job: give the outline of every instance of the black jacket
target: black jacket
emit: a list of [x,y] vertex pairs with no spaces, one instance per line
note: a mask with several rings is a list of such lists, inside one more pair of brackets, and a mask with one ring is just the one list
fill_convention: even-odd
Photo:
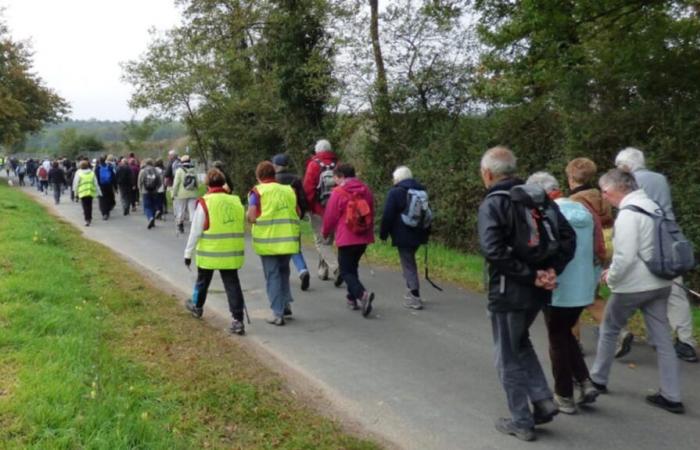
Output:
[[67,184],[64,171],[59,167],[55,167],[57,168],[52,167],[49,171],[48,175],[48,179],[49,183],[54,184],[59,184],[63,185]]
[[116,170],[115,177],[115,182],[119,190],[125,192],[131,191],[133,186],[135,185],[134,175],[132,169],[127,165],[123,165],[119,164]]
[[415,248],[427,242],[430,230],[415,228],[405,225],[401,219],[401,215],[407,207],[408,189],[426,190],[420,183],[413,179],[406,179],[391,188],[387,195],[381,222],[380,233],[380,239],[385,241],[390,234],[393,246],[405,248]]
[[[557,212],[560,248],[557,254],[538,266],[533,266],[516,258],[512,253],[513,241],[513,227],[510,197],[501,195],[494,195],[483,200],[479,208],[478,217],[478,227],[481,252],[486,260],[488,298],[490,311],[501,312],[539,308],[550,301],[552,292],[534,286],[536,271],[553,268],[557,274],[561,273],[574,255],[576,246],[575,232],[554,204]],[[514,177],[500,181],[491,187],[487,193],[499,190],[509,190],[514,186],[524,183]]]
[[290,185],[293,189],[296,195],[297,200],[297,204],[300,210],[300,217],[303,218],[308,209],[308,205],[305,194],[304,194],[302,182],[299,176],[292,172],[284,169],[275,174],[276,181],[284,185]]

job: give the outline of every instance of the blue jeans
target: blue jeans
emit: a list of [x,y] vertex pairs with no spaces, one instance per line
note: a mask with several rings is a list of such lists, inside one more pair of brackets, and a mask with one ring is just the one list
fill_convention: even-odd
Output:
[[283,317],[284,311],[289,304],[293,302],[290,286],[290,264],[291,255],[260,255],[265,277],[267,294],[274,316],[279,317]]
[[291,256],[292,263],[293,263],[297,271],[297,272],[301,273],[307,271],[308,271],[307,265],[306,263],[302,252],[297,253]]
[[145,214],[148,220],[154,219],[156,210],[158,209],[158,198],[157,193],[143,193],[143,206]]

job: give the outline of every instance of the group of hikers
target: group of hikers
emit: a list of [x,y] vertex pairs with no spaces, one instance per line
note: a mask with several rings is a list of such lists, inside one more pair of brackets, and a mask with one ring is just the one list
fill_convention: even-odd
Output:
[[[481,251],[486,260],[488,308],[493,330],[496,364],[511,416],[496,420],[497,430],[527,441],[535,439],[535,426],[550,422],[557,413],[575,414],[579,405],[592,403],[607,390],[613,359],[629,353],[634,336],[624,328],[635,310],[642,311],[650,343],[656,348],[661,389],[645,401],[673,413],[684,413],[680,390],[678,359],[697,363],[690,306],[681,275],[694,266],[692,249],[675,222],[667,178],[646,168],[643,152],[629,147],[618,153],[614,168],[598,179],[596,163],[585,157],[570,160],[565,171],[568,186],[562,189],[553,175],[538,171],[524,182],[516,176],[516,157],[506,146],[489,149],[481,158],[480,173],[487,192],[478,212],[478,232]],[[308,216],[319,258],[317,278],[332,281],[337,288],[346,283],[346,307],[369,318],[376,295],[362,284],[358,270],[361,257],[375,238],[373,191],[358,178],[353,165],[339,160],[327,139],[319,139],[301,177],[290,169],[290,157],[282,153],[259,163],[254,171],[257,183],[247,194],[247,206],[233,193],[231,180],[219,161],[204,174],[205,194],[200,194],[200,180],[188,156],[169,152],[167,161],[138,160],[131,154],[116,163],[110,155],[92,163],[82,158],[72,179],[64,181],[83,205],[86,226],[90,224],[92,198],[98,197],[104,221],[114,206],[114,190],[120,193],[124,216],[130,213],[141,199],[150,230],[167,211],[166,191],[172,192],[178,233],[185,233],[186,215],[191,223],[184,253],[184,265],[197,267],[197,280],[185,307],[194,317],[201,318],[214,272],[219,270],[232,316],[231,333],[245,335],[245,303],[238,271],[244,264],[246,227],[250,226],[254,252],[260,256],[271,313],[265,322],[281,327],[292,317],[291,262],[297,270],[302,290],[308,290],[311,276],[301,248],[300,222]],[[416,259],[417,249],[428,242],[433,217],[427,191],[404,165],[392,171],[392,184],[384,203],[378,237],[396,246],[406,286],[403,306],[415,310],[423,309]],[[540,310],[544,313],[555,389],[550,390],[528,333]],[[597,351],[590,371],[583,357],[579,320],[585,308],[598,325]],[[664,240],[674,239],[671,254],[663,255]],[[603,283],[611,293],[607,302],[600,296]]]

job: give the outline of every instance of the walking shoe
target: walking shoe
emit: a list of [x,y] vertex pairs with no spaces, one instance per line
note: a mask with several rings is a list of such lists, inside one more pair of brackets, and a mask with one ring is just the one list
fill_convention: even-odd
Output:
[[591,380],[590,381],[591,385],[601,394],[607,394],[608,392],[607,386],[603,384],[596,383],[595,381]]
[[86,227],[89,227],[91,222],[90,221],[86,221],[85,224]]
[[554,417],[559,413],[557,406],[552,399],[544,399],[533,403],[533,410],[534,408],[533,416],[535,424],[538,425],[544,424],[552,421]]
[[360,301],[362,312],[363,317],[367,318],[372,310],[372,303],[374,299],[374,293],[365,291]]
[[149,220],[148,224],[147,229],[150,229],[154,227],[155,225],[155,218],[153,218]]
[[284,318],[291,318],[293,314],[292,313],[291,307],[288,305],[286,306],[285,307],[283,313]]
[[156,219],[161,219],[163,214],[162,211],[156,211],[155,218]]
[[329,269],[327,264],[321,259],[319,262],[318,271],[318,275],[319,279],[323,281],[328,280],[328,273]]
[[360,308],[358,304],[356,299],[346,297],[347,303],[346,302],[348,309],[355,311],[353,310],[359,310]]
[[279,317],[274,315],[266,319],[266,322],[270,324],[278,326],[282,326],[285,325],[285,321],[283,317]]
[[108,215],[105,214],[102,216],[103,220],[108,220]]
[[650,404],[666,410],[672,413],[678,414],[682,414],[686,411],[682,402],[675,402],[668,400],[659,392],[655,393],[657,394],[650,395],[646,397],[646,401]]
[[619,337],[614,357],[616,358],[620,358],[628,354],[631,350],[631,345],[635,336],[629,331],[626,331]]
[[184,225],[185,224],[181,223],[177,225],[177,229],[179,233],[183,234],[185,233],[184,226]]
[[689,344],[676,339],[674,346],[677,356],[680,359],[687,362],[696,363],[698,362],[698,358],[695,350],[693,346]]
[[230,331],[232,334],[243,335],[245,334],[245,328],[243,322],[238,320],[234,319],[231,324]]
[[574,401],[573,397],[566,397],[555,394],[554,397],[554,401],[556,404],[558,409],[561,413],[568,414],[577,414],[577,409],[576,404]]
[[404,295],[404,307],[416,310],[421,310],[424,306],[422,300],[418,297],[414,296],[410,292]]
[[123,215],[125,216],[129,215],[129,209],[124,209],[123,211]]
[[334,277],[334,285],[337,289],[338,288],[343,284],[343,279],[340,273],[339,269],[335,269],[333,273]]
[[301,290],[304,291],[308,290],[310,282],[310,275],[307,269],[306,271],[301,272],[299,276],[301,283]]
[[525,441],[532,441],[536,439],[536,437],[533,429],[526,429],[517,427],[512,421],[511,419],[505,418],[498,418],[495,424],[495,428],[500,432],[504,434],[514,436],[519,439]]
[[579,390],[579,395],[576,400],[576,404],[589,404],[595,402],[600,392],[593,384],[593,383],[589,378],[581,383],[575,383]]
[[198,307],[193,303],[192,299],[188,299],[185,304],[186,309],[191,312],[192,315],[196,318],[201,318],[203,314],[203,308],[199,307]]

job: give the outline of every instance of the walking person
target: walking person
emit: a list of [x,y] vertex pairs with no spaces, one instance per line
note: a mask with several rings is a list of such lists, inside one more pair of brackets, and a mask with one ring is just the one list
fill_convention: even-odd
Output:
[[216,169],[212,169],[207,173],[206,182],[209,191],[199,200],[199,205],[192,217],[192,223],[184,255],[185,265],[190,268],[192,255],[196,254],[197,278],[193,291],[192,298],[188,299],[185,306],[196,318],[201,317],[214,271],[218,270],[222,280],[233,321],[230,328],[230,333],[242,335],[246,332],[243,321],[244,299],[237,271],[244,265],[245,231],[245,211],[239,197],[235,195],[229,195],[223,188],[225,181],[223,174]]
[[[172,187],[173,200],[173,204],[177,229],[179,233],[184,233],[185,212],[187,212],[191,222],[195,213],[195,209],[199,195],[199,188],[197,175],[188,155],[183,155],[176,170]],[[225,184],[225,177],[224,179],[224,185],[220,186],[223,188]]]
[[309,210],[310,223],[314,234],[315,242],[319,257],[318,277],[322,280],[326,280],[333,275],[336,284],[340,286],[339,274],[336,256],[333,249],[333,235],[331,234],[324,238],[321,231],[325,208],[335,184],[334,177],[334,170],[338,164],[338,156],[332,151],[330,141],[322,139],[315,144],[315,154],[307,163],[303,182],[303,186]]
[[300,251],[300,239],[299,214],[296,197],[292,188],[276,182],[274,166],[268,161],[263,161],[256,167],[256,177],[259,183],[250,191],[247,218],[252,225],[253,248],[261,258],[266,284],[266,290],[272,313],[266,321],[271,324],[279,326],[285,325],[285,317],[289,318],[292,314],[291,307],[293,300],[290,287],[290,257]]
[[142,201],[144,212],[147,218],[147,230],[155,227],[156,214],[158,206],[158,190],[162,185],[162,179],[155,167],[152,159],[148,158],[144,162],[144,166],[139,172],[137,185],[142,195]]
[[[302,183],[300,177],[289,169],[289,157],[284,154],[277,154],[272,158],[272,162],[275,169],[275,179],[281,184],[291,186],[294,190],[297,200],[297,207],[300,212],[300,219],[303,219],[308,209]],[[300,251],[292,256],[292,262],[298,272],[301,284],[301,290],[306,292],[310,283],[310,274],[300,246]]]
[[407,291],[404,297],[404,306],[416,310],[423,309],[424,305],[421,298],[418,271],[416,261],[416,253],[420,245],[427,244],[430,231],[430,223],[432,216],[428,207],[428,197],[425,187],[413,178],[411,170],[405,166],[399,166],[392,174],[393,186],[388,192],[382,216],[380,231],[380,239],[384,241],[391,235],[392,245],[398,250],[403,276],[406,283]]
[[[25,186],[25,182],[24,180],[26,173],[26,165],[24,162],[20,161],[17,166],[16,171],[18,179],[19,185],[21,187]],[[9,168],[9,163],[6,163],[8,166]]]
[[[573,329],[583,310],[593,302],[601,267],[594,267],[594,221],[592,213],[581,203],[562,197],[558,182],[551,174],[539,171],[528,178],[527,183],[540,185],[556,203],[569,224],[574,229],[576,236],[576,248],[574,257],[566,266],[563,272],[557,277],[558,285],[553,291],[551,304],[545,306],[543,310],[549,338],[549,350],[554,380],[554,398],[560,412],[574,415],[577,411],[577,404],[586,404],[595,402],[599,392],[592,384],[587,366]],[[575,386],[579,395],[574,395]]]
[[97,178],[94,173],[90,168],[89,161],[85,160],[80,160],[79,167],[74,177],[72,185],[74,191],[81,204],[84,216],[85,226],[90,226],[92,219],[92,215],[93,199],[101,194]]
[[615,351],[616,341],[621,329],[625,327],[630,317],[639,309],[642,313],[650,340],[655,346],[659,370],[660,388],[657,393],[646,397],[648,403],[674,413],[684,413],[684,406],[681,401],[679,363],[674,350],[672,334],[667,315],[667,306],[672,282],[658,277],[651,272],[644,261],[649,261],[653,255],[655,227],[652,218],[633,209],[639,208],[652,214],[659,207],[637,184],[634,177],[630,173],[614,168],[601,177],[599,184],[604,197],[620,211],[614,225],[614,252],[610,268],[604,271],[601,277],[607,284],[612,293],[606,307],[595,360],[591,372],[591,378],[599,392],[606,392]]
[[346,284],[347,290],[346,300],[348,308],[352,310],[361,309],[363,317],[367,318],[373,309],[374,293],[367,290],[359,278],[359,262],[368,245],[374,242],[374,226],[373,222],[374,212],[373,196],[369,187],[357,179],[354,167],[347,163],[341,163],[334,169],[334,176],[336,185],[328,201],[323,219],[321,234],[325,239],[334,234],[338,253],[339,275]]
[[[493,147],[483,155],[480,165],[481,178],[487,189],[487,194],[479,207],[478,224],[480,247],[487,264],[488,309],[491,321],[495,350],[495,361],[501,383],[505,392],[511,417],[497,419],[495,426],[498,431],[526,441],[535,440],[534,425],[549,423],[558,412],[552,394],[529,336],[529,329],[543,306],[550,300],[552,290],[556,287],[557,277],[575,253],[575,234],[565,219],[540,188],[537,194],[542,205],[556,217],[547,216],[547,220],[556,226],[558,236],[552,236],[558,245],[546,246],[539,259],[527,252],[531,229],[524,216],[514,214],[527,212],[512,201],[511,192],[516,191],[520,195],[530,192],[516,176],[516,158],[510,150],[504,147]],[[546,234],[538,233],[538,241],[544,245],[551,241]]]
[[39,192],[43,192],[46,195],[48,195],[48,188],[49,184],[48,175],[50,167],[47,168],[43,163],[38,166],[38,169],[36,170],[36,174],[38,181],[38,188]]
[[[167,192],[168,190],[172,191],[175,173],[180,163],[177,153],[174,149],[170,149],[168,153],[165,171],[164,176],[164,184],[165,188],[166,198],[167,200]],[[164,214],[168,214],[167,201],[164,205],[163,212]]]
[[130,168],[132,172],[134,184],[132,189],[131,210],[133,212],[135,211],[140,198],[139,183],[138,183],[140,171],[141,170],[140,165],[138,161],[135,157],[133,151],[129,156],[128,163]]
[[128,166],[126,158],[121,158],[117,167],[115,175],[115,184],[118,190],[120,198],[120,202],[123,214],[125,216],[129,215],[131,207],[132,200],[135,181],[133,173],[130,167]]
[[[155,217],[158,219],[165,220],[164,215],[165,213],[167,200],[166,199],[166,187],[164,181],[163,181],[157,190],[157,196],[156,213]],[[163,176],[165,172],[164,164],[162,159],[159,158],[155,160],[154,166],[161,180],[164,180]]]
[[58,161],[54,161],[48,175],[49,184],[52,186],[55,204],[59,204],[62,191],[63,188],[66,183],[66,178],[63,170],[59,166]]
[[[642,151],[632,147],[621,150],[618,154],[615,161],[617,168],[631,173],[640,189],[643,189],[649,198],[661,207],[666,217],[675,220],[670,189],[667,179],[661,174],[646,169],[644,155]],[[683,287],[683,277],[677,277],[673,282],[668,300],[668,319],[673,332],[677,335],[674,345],[677,357],[687,362],[697,363],[698,359],[696,351],[697,342],[693,335],[693,329],[691,309],[687,295]]]
[[103,220],[108,220],[115,201],[114,189],[115,181],[115,172],[113,167],[104,157],[100,157],[95,168],[95,174],[102,193],[99,199],[99,207]]

